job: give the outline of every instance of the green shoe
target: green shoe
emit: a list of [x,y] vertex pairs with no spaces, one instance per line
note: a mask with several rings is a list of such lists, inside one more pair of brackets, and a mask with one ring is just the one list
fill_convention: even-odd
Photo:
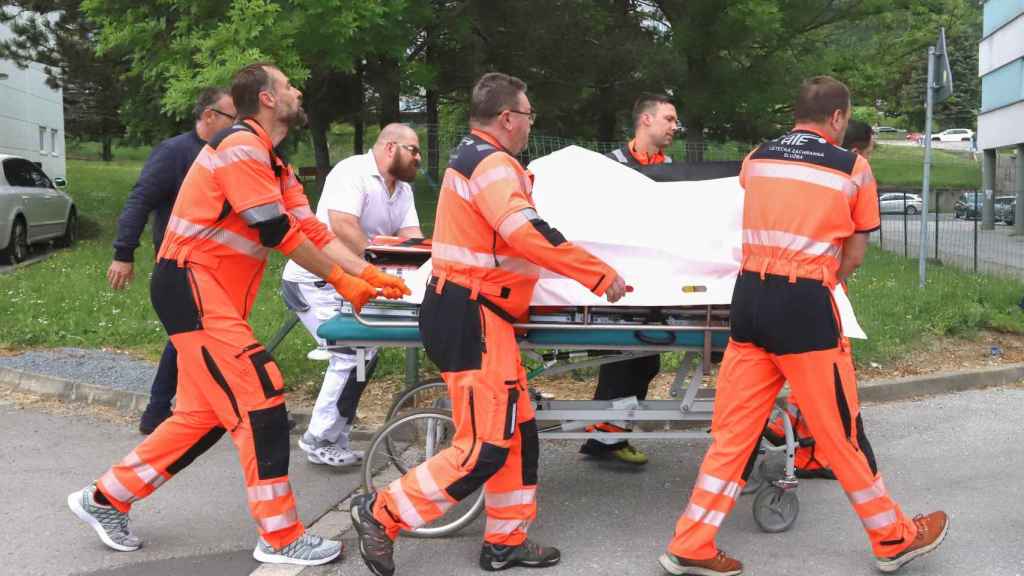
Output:
[[626,445],[611,452],[611,456],[623,462],[635,465],[643,465],[647,463],[648,459],[647,455],[630,444],[627,443]]

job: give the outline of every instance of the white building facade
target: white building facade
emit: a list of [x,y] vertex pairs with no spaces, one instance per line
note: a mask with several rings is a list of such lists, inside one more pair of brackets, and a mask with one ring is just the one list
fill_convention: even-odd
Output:
[[[33,62],[25,69],[18,68],[12,61],[0,59],[0,134],[0,153],[20,156],[41,164],[45,173],[52,178],[59,177],[66,178],[64,116],[62,91],[49,88],[46,82],[46,75],[42,65]],[[5,26],[0,24],[0,39],[10,38],[13,33]]]

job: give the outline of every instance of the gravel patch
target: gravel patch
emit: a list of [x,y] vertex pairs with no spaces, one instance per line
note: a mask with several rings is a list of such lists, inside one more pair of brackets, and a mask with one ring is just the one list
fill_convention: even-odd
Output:
[[141,360],[127,354],[109,351],[72,348],[60,348],[56,349],[36,350],[10,356],[0,356],[0,368],[8,368],[80,382],[99,385],[121,390],[148,393],[156,371],[156,364]]

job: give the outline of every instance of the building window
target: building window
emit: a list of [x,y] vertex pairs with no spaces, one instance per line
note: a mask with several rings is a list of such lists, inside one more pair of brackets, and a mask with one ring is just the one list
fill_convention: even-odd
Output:
[[983,37],[987,37],[999,28],[1024,13],[1024,0],[989,0],[985,2],[983,10]]
[[57,143],[57,135],[58,131],[55,129],[50,129],[50,152],[52,156],[57,157],[58,155],[57,146],[56,141]]
[[982,77],[982,104],[981,109],[983,113],[991,110],[1013,104],[1024,100],[1024,58],[1020,58],[992,71]]
[[46,127],[40,126],[39,129],[39,147],[40,153],[45,154],[46,152],[45,140],[47,131]]

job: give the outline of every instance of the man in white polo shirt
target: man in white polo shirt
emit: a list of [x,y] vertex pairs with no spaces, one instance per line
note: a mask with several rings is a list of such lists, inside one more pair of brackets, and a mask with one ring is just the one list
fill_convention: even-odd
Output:
[[[394,123],[384,127],[370,152],[352,156],[338,163],[328,174],[315,216],[330,228],[338,238],[357,254],[362,254],[374,235],[386,235],[407,238],[422,237],[410,183],[415,179],[420,160],[419,143],[417,133],[405,125]],[[329,365],[307,429],[298,442],[312,463],[342,466],[358,463],[363,453],[349,449],[349,434],[359,400],[367,382],[357,381],[355,349],[330,353]],[[286,302],[321,346],[325,344],[317,335],[317,327],[337,314],[342,302],[334,288],[290,260],[284,268],[282,288]],[[372,368],[377,349],[366,349],[366,359]]]

